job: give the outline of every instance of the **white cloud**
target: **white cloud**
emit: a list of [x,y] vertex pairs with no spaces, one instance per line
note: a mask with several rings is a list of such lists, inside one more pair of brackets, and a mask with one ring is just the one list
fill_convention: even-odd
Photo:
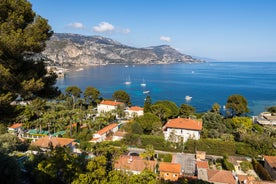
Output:
[[162,36],[161,35],[160,40],[167,42],[171,42],[171,38],[170,37]]
[[113,25],[107,22],[101,22],[98,26],[94,26],[93,29],[94,32],[112,32],[115,28]]
[[78,22],[76,22],[68,24],[68,27],[79,29],[84,29],[85,27],[82,23]]

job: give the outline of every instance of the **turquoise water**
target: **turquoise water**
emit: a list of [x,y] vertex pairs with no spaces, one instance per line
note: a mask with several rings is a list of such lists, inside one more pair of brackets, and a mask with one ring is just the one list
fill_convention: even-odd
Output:
[[[84,91],[87,86],[93,86],[100,90],[103,98],[111,98],[113,93],[117,90],[125,90],[130,96],[133,105],[138,105],[142,106],[146,95],[142,92],[148,90],[153,102],[160,100],[169,100],[174,102],[179,106],[184,103],[186,103],[185,96],[191,96],[192,98],[189,104],[196,108],[196,112],[203,112],[209,110],[215,102],[223,106],[226,102],[229,95],[236,94],[242,95],[247,99],[251,113],[255,115],[265,110],[266,107],[272,106],[276,106],[276,62],[209,62],[211,63],[191,64],[150,65],[130,65],[126,68],[125,65],[111,65],[92,67],[87,67],[80,71],[73,70],[67,73],[64,79],[59,79],[57,84],[63,92],[67,86],[75,85],[79,87]],[[146,88],[139,85],[145,80]],[[126,86],[125,82],[130,79],[131,84]]]

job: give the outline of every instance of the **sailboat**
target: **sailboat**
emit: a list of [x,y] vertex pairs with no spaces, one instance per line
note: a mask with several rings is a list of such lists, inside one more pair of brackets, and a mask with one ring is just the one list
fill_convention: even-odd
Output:
[[128,85],[132,84],[131,83],[130,77],[129,76],[128,80],[126,80],[125,84]]
[[143,94],[149,94],[151,92],[148,90],[144,91],[143,90]]
[[140,85],[143,87],[147,86],[146,85],[145,81],[144,83],[144,78],[143,81]]

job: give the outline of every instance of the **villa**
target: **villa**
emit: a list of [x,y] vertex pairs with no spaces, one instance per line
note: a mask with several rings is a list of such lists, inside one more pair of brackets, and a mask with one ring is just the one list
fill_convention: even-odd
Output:
[[127,119],[128,118],[135,118],[133,117],[143,116],[144,114],[144,108],[137,106],[133,106],[129,108],[128,107],[125,111]]
[[171,119],[165,124],[163,128],[163,132],[165,137],[165,140],[172,142],[181,142],[181,141],[185,142],[189,139],[193,139],[196,140],[200,139],[200,132],[202,129],[202,122],[194,119],[178,118],[174,118],[176,119]]
[[110,111],[118,109],[119,106],[124,107],[124,103],[120,102],[107,100],[103,100],[99,105],[98,103],[97,110],[99,114],[103,112],[110,112]]
[[53,137],[49,136],[45,136],[45,137],[40,138],[33,142],[32,143],[31,145],[36,146],[40,148],[45,151],[50,149],[51,147],[55,148],[58,147],[69,147],[74,153],[76,143],[75,140],[76,139],[67,138]]
[[152,171],[152,172],[156,172],[156,170],[157,162],[152,160],[145,160],[138,156],[131,156],[123,155],[116,161],[114,166],[115,170],[119,170],[125,172],[130,172],[134,174],[139,174],[144,170],[146,169]]
[[14,124],[9,127],[8,126],[8,131],[12,133],[19,133],[21,131],[23,124],[24,123],[16,123]]
[[102,142],[106,140],[109,136],[111,136],[118,131],[118,124],[114,123],[112,124],[111,124],[107,126],[93,134],[93,138],[88,142],[92,142],[94,143],[98,142]]

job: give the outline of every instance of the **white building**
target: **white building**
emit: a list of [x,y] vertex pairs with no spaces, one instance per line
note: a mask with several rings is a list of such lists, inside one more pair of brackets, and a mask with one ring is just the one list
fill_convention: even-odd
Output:
[[19,133],[22,129],[23,123],[16,123],[8,127],[8,131],[12,133]]
[[98,113],[107,112],[114,110],[115,110],[120,106],[124,106],[124,103],[115,101],[103,100],[99,105],[98,103],[97,109]]
[[276,123],[276,117],[275,113],[265,112],[262,113],[258,115],[260,116],[253,116],[253,122],[256,123],[260,124],[261,125],[274,125],[275,127]]
[[144,108],[137,106],[133,106],[125,110],[126,116],[126,118],[135,118],[133,117],[143,116],[144,114]]
[[118,131],[118,124],[114,123],[112,124],[111,124],[105,127],[97,132],[93,134],[93,138],[89,141],[91,142],[95,142],[93,143],[105,141],[109,136],[111,137],[114,133]]
[[165,125],[164,124],[163,131],[165,138],[165,140],[172,142],[180,142],[182,139],[185,143],[189,138],[196,140],[200,139],[200,132],[202,129],[202,122],[197,120],[192,119],[178,118],[177,118],[169,120]]

